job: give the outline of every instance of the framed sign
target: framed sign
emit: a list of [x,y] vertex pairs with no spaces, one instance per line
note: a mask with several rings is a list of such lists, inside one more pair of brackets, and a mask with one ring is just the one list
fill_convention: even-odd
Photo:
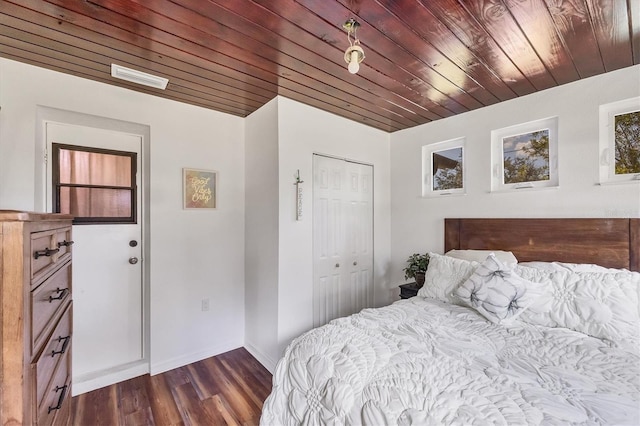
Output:
[[215,171],[202,170],[196,169],[183,168],[183,209],[217,209],[217,189],[218,173]]

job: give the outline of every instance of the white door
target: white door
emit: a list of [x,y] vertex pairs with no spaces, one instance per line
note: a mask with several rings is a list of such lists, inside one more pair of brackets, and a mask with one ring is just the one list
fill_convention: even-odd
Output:
[[[142,237],[141,166],[142,136],[81,126],[46,122],[46,139],[49,160],[47,166],[47,206],[52,209],[52,143],[136,153],[136,208],[133,214],[136,223],[120,224],[80,224],[73,227],[74,248],[73,281],[73,384],[101,377],[110,377],[106,383],[98,381],[94,388],[130,378],[121,374],[126,367],[144,360],[143,343]],[[141,374],[139,367],[136,373],[130,373],[131,378]],[[113,377],[114,371],[120,372]]]
[[314,269],[314,327],[322,325],[335,318],[349,315],[371,306],[373,298],[373,187],[373,166],[321,156],[314,154],[313,213]]

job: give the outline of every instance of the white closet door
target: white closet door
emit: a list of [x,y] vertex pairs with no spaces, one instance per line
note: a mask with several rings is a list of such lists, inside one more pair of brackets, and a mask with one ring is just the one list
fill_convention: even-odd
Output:
[[313,228],[314,250],[314,326],[320,326],[335,318],[349,315],[371,305],[373,298],[373,233],[373,167],[343,160],[316,155],[314,159]]
[[363,309],[372,306],[373,296],[373,196],[372,186],[373,176],[373,166],[349,162],[345,162],[347,183],[345,190],[345,211],[344,220],[346,235],[345,251],[343,256],[346,270],[349,276],[349,290],[351,294],[351,302],[348,314],[358,312]]

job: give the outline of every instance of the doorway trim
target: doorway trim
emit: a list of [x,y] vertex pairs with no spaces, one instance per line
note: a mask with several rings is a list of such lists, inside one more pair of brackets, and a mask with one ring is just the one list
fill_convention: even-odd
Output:
[[73,390],[74,396],[103,386],[102,383],[107,380],[114,381],[121,375],[136,372],[140,375],[149,373],[150,369],[150,215],[150,126],[142,124],[43,106],[37,105],[36,110],[35,166],[34,205],[37,211],[51,211],[47,206],[47,198],[52,196],[46,192],[47,178],[47,161],[51,161],[51,153],[47,153],[46,128],[46,122],[54,122],[132,134],[142,137],[141,166],[141,189],[141,205],[139,206],[142,220],[143,261],[142,265],[142,349],[143,353],[142,360],[131,365],[123,366],[123,370],[113,372],[101,377],[88,377],[80,383],[74,385]]

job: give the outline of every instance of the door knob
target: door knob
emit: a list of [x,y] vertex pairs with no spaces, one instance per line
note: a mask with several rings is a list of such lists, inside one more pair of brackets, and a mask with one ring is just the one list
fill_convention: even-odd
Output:
[[338,263],[336,263],[335,266],[337,268],[341,265]]
[[355,267],[357,265],[357,261],[354,261],[353,264]]
[[137,264],[138,262],[138,258],[136,257],[130,257],[129,259],[129,263],[133,265]]

